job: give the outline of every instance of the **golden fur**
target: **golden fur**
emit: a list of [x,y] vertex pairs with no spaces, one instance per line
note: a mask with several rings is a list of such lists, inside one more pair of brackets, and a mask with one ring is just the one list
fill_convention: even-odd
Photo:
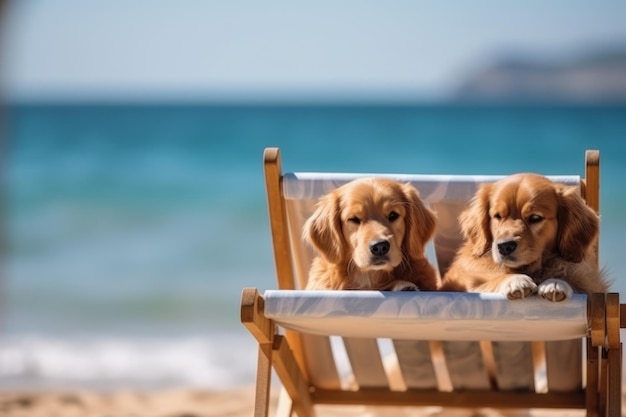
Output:
[[303,236],[318,252],[311,267],[306,289],[317,289],[434,290],[438,287],[438,277],[424,255],[425,246],[434,233],[436,222],[435,215],[423,205],[416,189],[410,184],[401,184],[391,179],[379,178],[365,178],[352,181],[321,197],[312,216],[307,221],[303,230]]
[[607,284],[597,266],[596,248],[599,231],[599,218],[577,193],[576,187],[567,187],[536,174],[516,174],[492,184],[485,184],[481,186],[467,208],[459,217],[460,224],[465,240],[443,280],[441,289],[451,291],[498,292],[505,294],[509,299],[522,299],[536,292],[542,297],[551,301],[561,301],[570,297],[573,292],[591,293],[607,291]]

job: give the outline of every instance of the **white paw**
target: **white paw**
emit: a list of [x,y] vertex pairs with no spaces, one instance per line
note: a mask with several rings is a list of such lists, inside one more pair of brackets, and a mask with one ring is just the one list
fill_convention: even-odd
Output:
[[539,284],[538,291],[539,296],[549,301],[554,302],[559,302],[571,298],[573,294],[573,290],[571,286],[565,281],[560,279],[554,278],[550,278]]
[[418,287],[414,283],[407,281],[396,281],[390,288],[391,291],[419,291]]
[[511,275],[503,281],[499,288],[499,292],[504,295],[510,300],[523,299],[528,297],[537,291],[537,286],[531,278],[524,274],[514,274],[516,275]]

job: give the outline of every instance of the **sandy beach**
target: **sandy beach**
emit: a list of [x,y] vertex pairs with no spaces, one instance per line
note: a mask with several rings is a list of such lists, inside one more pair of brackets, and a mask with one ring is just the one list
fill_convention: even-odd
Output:
[[[95,392],[91,391],[0,392],[0,417],[218,417],[247,417],[253,415],[254,399],[254,389],[251,387],[220,391],[188,390]],[[438,407],[418,408],[405,408],[385,407],[376,409],[354,406],[316,406],[318,416],[333,417],[348,417],[352,416],[369,417],[470,417],[529,416],[572,417],[585,415],[582,410],[537,410],[532,412],[504,413],[493,410],[442,409]],[[272,416],[276,405],[276,398],[273,397],[270,412]]]
[[253,388],[228,390],[223,392],[195,390],[137,391],[98,392],[90,391],[52,391],[40,392],[0,393],[0,417],[47,417],[51,416],[66,417],[119,417],[123,416],[144,417],[178,417],[249,416],[253,414],[254,394]]

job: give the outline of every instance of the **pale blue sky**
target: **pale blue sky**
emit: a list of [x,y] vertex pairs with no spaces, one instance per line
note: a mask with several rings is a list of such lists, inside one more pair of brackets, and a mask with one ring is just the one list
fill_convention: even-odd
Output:
[[2,76],[4,90],[10,98],[94,98],[98,99],[193,98],[205,99],[246,98],[400,98],[433,97],[450,90],[464,73],[484,63],[485,59],[510,49],[550,54],[573,53],[583,48],[614,42],[626,43],[626,1],[535,0],[521,1],[417,1],[318,0],[313,2],[233,0],[16,0],[9,4],[3,25]]

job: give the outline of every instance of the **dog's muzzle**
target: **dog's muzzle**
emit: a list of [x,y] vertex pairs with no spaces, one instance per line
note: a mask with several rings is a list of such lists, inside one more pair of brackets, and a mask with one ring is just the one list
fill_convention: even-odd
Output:
[[507,240],[509,241],[505,241],[498,243],[497,244],[497,248],[499,253],[504,257],[510,256],[516,249],[518,245],[516,244],[518,243],[513,240]]
[[375,240],[371,242],[370,241],[369,247],[370,253],[374,256],[386,256],[390,249],[390,245],[389,241],[382,239],[378,239],[380,240]]

